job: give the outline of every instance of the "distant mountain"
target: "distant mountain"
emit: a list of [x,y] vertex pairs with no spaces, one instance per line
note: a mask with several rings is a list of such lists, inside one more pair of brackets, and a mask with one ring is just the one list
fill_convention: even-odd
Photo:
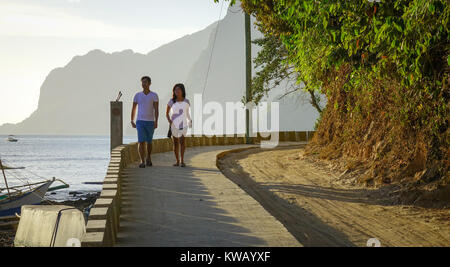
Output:
[[167,99],[173,84],[185,80],[193,64],[197,61],[200,54],[208,44],[211,33],[214,28],[214,25],[199,32],[184,37],[161,47],[145,55],[128,50],[110,54],[97,50],[92,51],[83,56],[76,56],[65,67],[55,69],[48,75],[41,88],[39,103],[36,111],[28,118],[15,126],[7,125],[0,127],[0,133],[33,134],[104,134],[109,132],[109,101],[115,99],[120,89],[123,93],[125,122],[129,122],[131,105],[130,103],[135,93],[141,90],[140,77],[150,75],[153,80],[152,89],[156,90],[163,99]]
[[[213,100],[222,103],[228,101],[239,102],[245,93],[245,56],[244,33],[244,17],[242,13],[229,12],[219,25],[216,42],[214,42],[217,22],[201,31],[184,37],[165,45],[145,55],[128,50],[114,53],[105,53],[99,50],[94,50],[83,56],[76,56],[64,67],[53,70],[42,84],[38,108],[29,118],[18,124],[7,124],[0,126],[0,134],[109,134],[109,101],[114,100],[119,90],[123,92],[124,110],[124,121],[126,134],[135,134],[134,128],[129,127],[131,103],[135,93],[141,90],[140,77],[150,75],[153,81],[151,89],[159,94],[161,112],[160,127],[155,134],[165,135],[168,128],[165,118],[165,107],[171,95],[173,84],[180,82],[187,84],[188,98],[192,99],[194,93],[202,93],[204,86],[211,53],[214,46],[211,66],[205,93],[205,101]],[[311,130],[318,115],[308,104],[302,105],[296,102],[290,103],[281,102],[281,128],[288,130]],[[284,89],[280,88],[271,94],[271,99],[282,93]],[[254,38],[261,35],[255,29]],[[254,55],[258,50],[255,46]]]
[[[204,102],[215,101],[222,103],[227,102],[240,102],[245,94],[245,55],[245,39],[244,14],[241,12],[231,12],[229,11],[227,15],[220,23],[218,29],[216,42],[214,42],[214,32],[212,35],[207,49],[202,52],[199,59],[189,73],[186,83],[192,93],[201,93],[204,91]],[[279,102],[280,106],[280,130],[313,130],[316,121],[319,115],[315,109],[309,104],[307,93],[302,93],[292,94],[280,100],[279,98],[286,93],[288,83],[280,86],[273,90],[265,100],[268,102]],[[252,30],[252,39],[255,40],[264,36],[254,27]],[[258,46],[252,45],[252,55],[254,59],[260,50]],[[208,65],[210,57],[212,59],[208,78],[205,74],[208,73]],[[237,123],[245,123],[245,118],[241,118]],[[206,90],[204,87],[206,78]]]

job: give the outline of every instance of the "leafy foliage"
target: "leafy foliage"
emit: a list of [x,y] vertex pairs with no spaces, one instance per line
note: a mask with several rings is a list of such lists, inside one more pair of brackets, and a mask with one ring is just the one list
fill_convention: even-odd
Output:
[[[305,87],[304,84],[299,82],[298,73],[293,65],[289,64],[288,58],[288,52],[284,45],[278,37],[270,35],[263,37],[252,42],[262,47],[262,48],[255,60],[255,66],[258,70],[258,71],[252,82],[252,99],[248,99],[256,104],[257,104],[273,89],[283,83],[286,84],[288,91],[280,98],[303,91]],[[322,112],[322,108],[320,105],[320,95],[313,90],[308,90],[310,102],[316,110],[320,113]]]
[[[448,92],[443,92],[443,85],[448,77],[449,39],[449,21],[450,9],[447,1],[427,0],[370,2],[366,0],[336,1],[319,1],[313,0],[295,1],[245,0],[241,2],[246,11],[256,16],[262,29],[268,34],[280,36],[289,53],[290,63],[295,66],[300,80],[306,83],[311,88],[319,90],[329,76],[329,72],[348,64],[352,65],[352,72],[345,86],[350,90],[371,78],[382,79],[388,77],[395,77],[401,80],[403,86],[410,92],[402,97],[410,97],[410,94],[417,94],[440,101],[441,106],[447,104]],[[415,107],[406,107],[404,113],[412,112]],[[439,113],[441,119],[447,114]],[[437,124],[445,123],[441,120]],[[438,113],[443,110],[434,110]]]
[[[387,0],[379,1],[357,0],[338,1],[332,0],[242,0],[242,6],[246,12],[256,17],[260,28],[266,36],[275,36],[282,41],[287,53],[286,57],[298,76],[298,80],[305,83],[309,90],[325,91],[328,101],[319,130],[319,134],[330,135],[328,141],[337,149],[349,154],[350,149],[341,149],[348,143],[368,150],[371,144],[368,140],[374,125],[386,132],[386,151],[374,156],[374,161],[389,155],[388,151],[398,147],[395,156],[407,162],[413,159],[419,151],[427,151],[422,158],[426,163],[425,168],[435,170],[428,177],[436,177],[436,173],[448,176],[450,136],[449,124],[450,106],[450,56],[449,27],[450,3],[446,0]],[[401,147],[411,149],[411,154],[405,153],[401,155]],[[426,149],[413,145],[420,141]],[[401,145],[406,138],[410,143]],[[379,140],[373,142],[385,142]]]

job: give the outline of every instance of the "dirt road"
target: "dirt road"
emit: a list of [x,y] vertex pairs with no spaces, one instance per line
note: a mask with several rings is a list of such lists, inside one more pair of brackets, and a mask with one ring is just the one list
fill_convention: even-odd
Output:
[[376,238],[380,241],[382,246],[450,246],[450,210],[433,210],[417,207],[394,205],[386,198],[380,198],[380,190],[349,186],[336,182],[338,174],[327,171],[298,156],[303,152],[301,147],[291,147],[274,150],[253,149],[237,153],[232,153],[219,160],[219,167],[226,176],[239,185],[266,208],[275,217],[305,246],[352,246],[365,247],[369,239]]

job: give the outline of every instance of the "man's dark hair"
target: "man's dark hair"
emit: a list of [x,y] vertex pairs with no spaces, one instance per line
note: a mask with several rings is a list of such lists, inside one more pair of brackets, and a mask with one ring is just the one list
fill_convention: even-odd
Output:
[[149,76],[145,76],[141,78],[141,81],[146,80],[150,83],[151,83],[151,78]]

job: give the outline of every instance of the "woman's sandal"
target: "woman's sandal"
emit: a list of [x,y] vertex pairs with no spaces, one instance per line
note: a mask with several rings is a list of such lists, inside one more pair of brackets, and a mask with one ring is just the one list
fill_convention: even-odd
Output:
[[180,165],[181,164],[177,163],[172,166],[176,167],[179,167]]
[[139,168],[145,168],[146,166],[146,164],[145,163],[141,163],[139,166]]
[[146,164],[148,167],[152,167],[153,165],[151,161],[147,161]]
[[182,163],[181,166],[182,167],[184,168],[185,166],[186,168],[186,164],[184,163]]

